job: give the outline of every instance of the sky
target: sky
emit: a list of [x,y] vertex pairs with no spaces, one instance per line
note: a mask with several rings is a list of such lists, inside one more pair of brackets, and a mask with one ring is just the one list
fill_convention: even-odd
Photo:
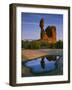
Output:
[[46,29],[46,27],[50,25],[51,26],[52,25],[56,26],[56,30],[57,36],[56,35],[57,39],[58,40],[62,40],[63,38],[63,15],[61,14],[46,14],[32,13],[26,13],[22,12],[21,15],[21,39],[24,40],[35,40],[40,39],[40,34],[41,28],[40,30],[39,24],[42,17],[44,20],[44,29]]

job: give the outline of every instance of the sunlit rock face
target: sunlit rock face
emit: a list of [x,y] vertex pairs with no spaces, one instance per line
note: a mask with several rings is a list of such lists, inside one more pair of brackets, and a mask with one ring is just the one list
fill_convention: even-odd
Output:
[[41,19],[40,22],[41,34],[40,36],[42,37],[40,37],[42,41],[46,41],[50,43],[56,43],[56,26],[48,26],[44,31],[44,19]]

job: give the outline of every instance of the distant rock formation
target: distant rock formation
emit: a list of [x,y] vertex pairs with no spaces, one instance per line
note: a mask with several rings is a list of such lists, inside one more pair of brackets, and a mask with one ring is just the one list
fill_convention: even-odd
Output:
[[56,43],[56,26],[48,26],[44,31],[44,19],[41,19],[40,22],[41,34],[40,39],[44,41],[48,41],[50,43]]

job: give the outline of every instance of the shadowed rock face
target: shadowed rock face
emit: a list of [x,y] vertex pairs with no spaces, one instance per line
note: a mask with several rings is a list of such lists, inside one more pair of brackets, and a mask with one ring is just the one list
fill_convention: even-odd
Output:
[[48,41],[50,43],[56,43],[56,27],[54,26],[48,26],[45,30],[44,32],[44,20],[42,18],[40,21],[41,34],[41,40]]

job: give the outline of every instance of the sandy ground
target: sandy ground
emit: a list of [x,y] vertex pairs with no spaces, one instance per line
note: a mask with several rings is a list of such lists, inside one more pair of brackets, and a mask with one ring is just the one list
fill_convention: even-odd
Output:
[[26,49],[25,51],[23,48],[22,53],[22,61],[29,60],[30,60],[41,57],[49,55],[63,55],[63,49],[45,49],[33,50]]

